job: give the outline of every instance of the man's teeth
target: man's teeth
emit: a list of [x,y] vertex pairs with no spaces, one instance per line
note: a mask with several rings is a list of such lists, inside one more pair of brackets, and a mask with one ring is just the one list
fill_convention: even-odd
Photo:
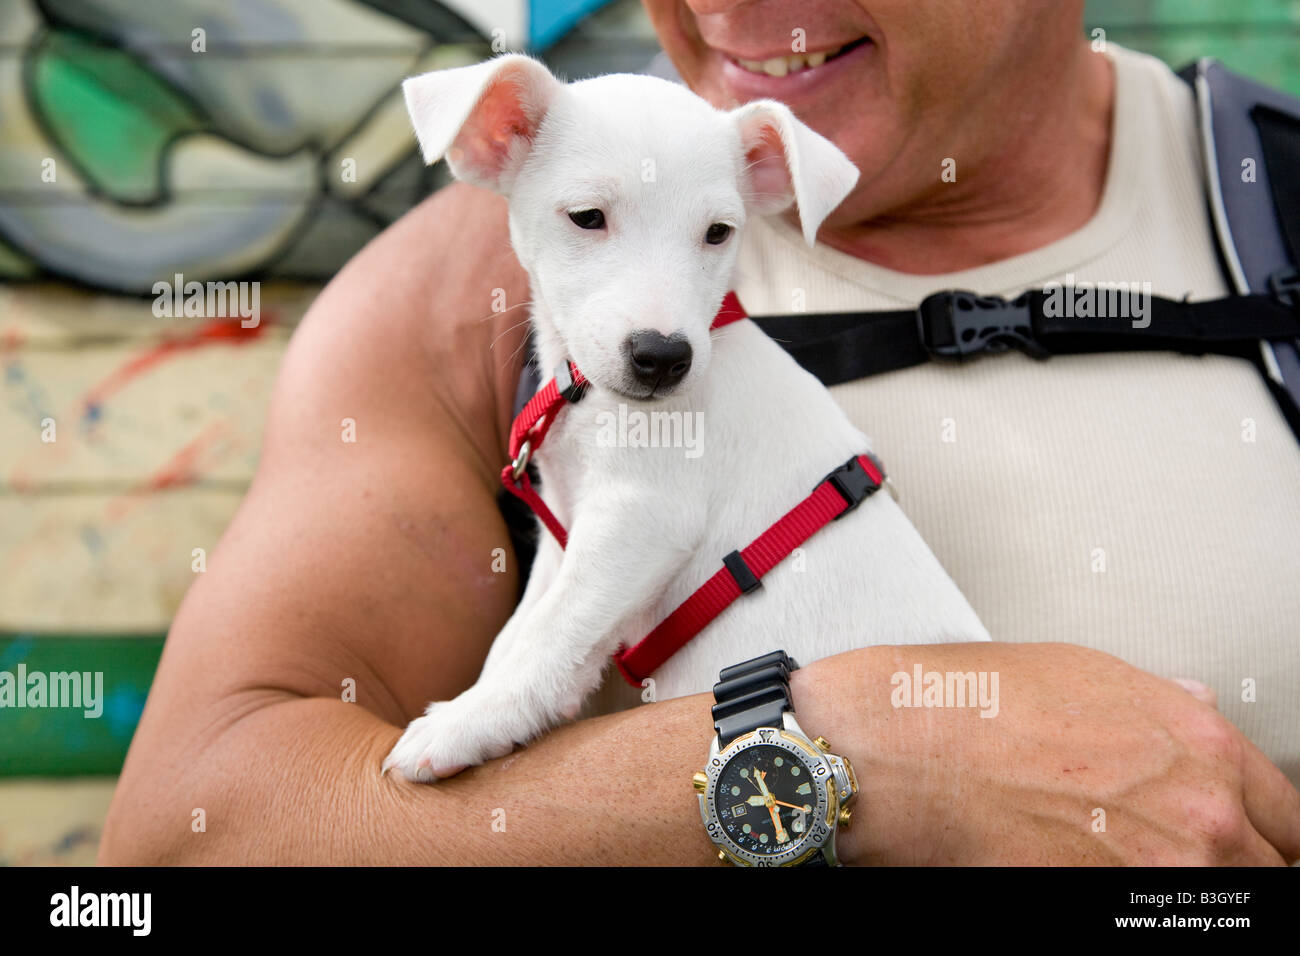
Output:
[[736,62],[749,72],[762,73],[775,77],[783,77],[788,74],[821,66],[828,58],[840,52],[842,47],[832,51],[826,51],[810,54],[797,54],[773,58],[762,61],[739,59]]

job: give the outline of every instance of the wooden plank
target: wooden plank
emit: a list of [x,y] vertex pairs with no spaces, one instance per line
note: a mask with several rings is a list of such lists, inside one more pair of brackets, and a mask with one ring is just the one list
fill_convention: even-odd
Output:
[[226,318],[156,318],[144,301],[124,297],[95,295],[47,286],[0,291],[0,474],[0,493],[63,493],[100,486],[103,491],[149,490],[187,482],[245,486],[252,475],[260,448],[265,411],[284,350],[298,320],[319,290],[316,286],[269,287],[256,327]]
[[217,542],[242,499],[242,492],[187,488],[152,494],[83,494],[0,497],[0,630],[61,632],[132,633],[165,631],[195,576],[193,549],[202,548],[208,567]]
[[[154,296],[109,295],[59,283],[35,282],[26,284],[0,285],[0,355],[8,355],[22,348],[37,349],[73,348],[117,342],[159,341],[168,336],[183,335],[200,326],[205,319],[191,316],[160,317],[154,314]],[[279,281],[259,283],[258,297],[264,320],[278,338],[289,335],[320,290],[321,284]],[[175,277],[163,277],[171,283]]]

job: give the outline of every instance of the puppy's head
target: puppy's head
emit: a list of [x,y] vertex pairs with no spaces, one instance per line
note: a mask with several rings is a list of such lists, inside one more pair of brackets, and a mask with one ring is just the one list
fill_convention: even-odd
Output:
[[529,56],[506,55],[469,67],[432,72],[406,80],[402,89],[426,163],[445,156],[451,173],[461,180],[502,193],[509,199],[511,237],[515,252],[531,279],[539,335],[556,342],[594,384],[634,399],[657,398],[685,386],[705,371],[710,355],[709,327],[731,282],[740,233],[748,215],[769,215],[797,202],[805,240],[811,245],[822,221],[852,189],[859,172],[834,145],[797,120],[785,105],[767,99],[722,112],[677,84],[646,76],[610,75],[565,85]]

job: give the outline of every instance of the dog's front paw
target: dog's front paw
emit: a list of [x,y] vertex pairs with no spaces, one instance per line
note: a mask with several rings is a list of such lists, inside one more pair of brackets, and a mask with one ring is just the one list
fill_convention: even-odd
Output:
[[427,782],[452,776],[466,768],[509,753],[513,748],[513,740],[499,729],[491,716],[463,696],[455,700],[430,704],[423,716],[412,721],[383,763],[383,773],[396,768],[410,781]]

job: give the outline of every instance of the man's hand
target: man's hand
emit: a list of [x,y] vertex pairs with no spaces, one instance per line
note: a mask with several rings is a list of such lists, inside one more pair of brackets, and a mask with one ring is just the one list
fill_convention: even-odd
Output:
[[[862,789],[853,828],[842,835],[848,861],[881,864],[1042,864],[1229,865],[1279,864],[1300,859],[1300,795],[1280,771],[1215,710],[1170,681],[1147,674],[1109,655],[1068,644],[996,644],[919,647],[878,647],[826,659],[805,670],[834,686],[805,694],[799,683],[809,675],[797,670],[791,682],[801,724],[827,736],[853,760]],[[996,717],[981,718],[979,708],[893,707],[891,675],[920,663],[926,672],[999,672],[999,707]],[[849,737],[838,741],[831,732],[842,726]]]

